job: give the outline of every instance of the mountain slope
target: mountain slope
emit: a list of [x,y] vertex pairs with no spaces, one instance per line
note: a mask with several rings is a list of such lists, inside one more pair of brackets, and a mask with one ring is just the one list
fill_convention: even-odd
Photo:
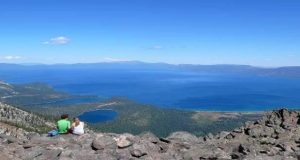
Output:
[[[0,122],[14,126],[18,128],[21,128],[27,131],[42,132],[44,132],[50,129],[51,128],[55,127],[54,124],[47,121],[41,117],[38,116],[22,110],[0,102]],[[3,129],[2,127],[4,126],[0,127]],[[6,131],[1,131],[4,132]]]
[[246,123],[243,127],[237,128],[230,132],[221,132],[216,135],[209,134],[204,137],[198,137],[186,132],[176,132],[165,138],[159,138],[150,133],[144,133],[140,135],[105,133],[91,133],[80,136],[70,135],[61,135],[52,138],[38,135],[32,136],[26,141],[20,138],[0,134],[0,153],[1,159],[9,160],[30,159],[37,159],[44,160],[48,159],[75,160],[88,159],[92,160],[101,159],[142,159],[157,160],[186,159],[190,160],[203,159],[262,159],[266,160],[281,159],[298,159],[300,155],[300,142],[299,111],[291,111],[284,109],[279,110],[267,113],[261,120]]
[[10,84],[0,81],[0,94],[3,98],[4,97],[16,94],[18,93],[15,91],[14,92],[13,86],[10,85]]

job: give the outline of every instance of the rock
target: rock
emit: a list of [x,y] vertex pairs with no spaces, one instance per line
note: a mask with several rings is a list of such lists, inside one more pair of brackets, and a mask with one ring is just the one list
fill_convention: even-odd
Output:
[[297,124],[298,120],[299,119],[297,114],[293,112],[291,113],[290,113],[289,117],[286,117],[282,123],[282,127],[285,129],[288,129],[295,128]]
[[42,151],[41,155],[36,158],[36,159],[43,160],[54,160],[59,158],[59,156],[62,152],[62,150],[58,149],[54,149],[52,150],[46,150]]
[[280,143],[275,146],[277,147],[281,149],[283,150],[281,151],[294,152],[293,145],[292,143],[288,142],[283,142],[285,143]]
[[273,126],[274,132],[277,134],[281,134],[285,132],[285,129],[281,128],[283,127],[277,126]]
[[250,147],[248,146],[243,145],[245,144],[240,144],[238,148],[238,152],[244,154],[242,155],[247,155],[250,151]]
[[213,139],[214,137],[212,133],[210,133],[207,135],[208,139]]
[[171,146],[172,149],[178,151],[183,152],[189,150],[192,146],[193,145],[185,142],[173,142]]
[[292,140],[292,137],[294,134],[290,132],[283,132],[285,133],[281,133],[277,135],[277,139],[280,141],[287,141]]
[[0,159],[3,160],[22,160],[16,157],[11,156],[13,155],[8,155],[10,154],[2,151],[0,151]]
[[232,139],[236,136],[234,135],[236,134],[230,133],[223,138],[228,139]]
[[116,142],[113,137],[105,135],[99,135],[93,140],[92,144],[92,148],[96,150],[110,149],[114,149],[118,147],[117,146]]
[[230,134],[230,132],[224,131],[220,132],[218,135],[218,139],[223,139]]
[[122,135],[120,137],[116,139],[117,145],[119,148],[125,148],[130,146],[134,143],[130,141],[129,138],[126,137],[128,136]]
[[94,134],[86,134],[76,137],[75,142],[79,145],[80,145],[82,149],[90,149],[95,136],[97,135]]
[[160,159],[164,160],[175,159],[173,160],[192,159],[261,159],[265,160],[272,159],[300,159],[300,128],[298,124],[300,111],[292,111],[284,109],[267,113],[261,120],[254,122],[247,122],[244,127],[237,128],[230,132],[223,131],[215,135],[209,134],[204,137],[198,137],[187,132],[175,132],[166,138],[158,138],[150,132],[144,133],[136,136],[128,133],[121,134],[109,133],[95,133],[91,132],[80,136],[75,136],[70,134],[53,137],[48,137],[38,134],[31,134],[5,124],[0,123],[0,159],[7,160],[33,159],[36,160],[49,159],[56,160],[92,160],[96,159],[113,160],[133,160],[137,159],[152,160]]
[[196,136],[191,134],[187,132],[175,132],[173,133],[167,137],[167,139],[172,140],[184,141],[185,142],[195,143],[199,142],[199,140]]
[[40,147],[33,147],[24,151],[17,152],[16,155],[20,158],[26,160],[31,160],[36,158],[37,157],[42,155],[44,149]]
[[162,142],[158,142],[157,145],[159,148],[159,153],[166,153],[167,152],[169,148],[168,144]]
[[171,141],[165,138],[159,138],[159,140],[165,143],[171,143]]
[[212,133],[207,134],[204,138],[204,141],[208,141],[213,139],[214,137]]
[[243,133],[244,131],[244,127],[239,127],[241,128],[237,128],[233,130],[233,132],[238,133]]
[[138,142],[137,142],[132,145],[132,150],[138,150],[142,152],[144,155],[144,153],[148,154],[149,153],[158,153],[160,150],[159,146],[156,145],[148,141],[142,140]]
[[260,143],[261,144],[266,145],[264,144],[269,145],[275,145],[276,143],[276,139],[268,137],[263,137],[265,138],[262,138],[258,140]]
[[140,135],[141,139],[143,139],[151,142],[155,144],[159,142],[159,138],[158,138],[153,134],[151,132],[148,132],[144,133]]
[[135,149],[131,151],[130,152],[133,157],[135,157],[139,158],[145,155],[147,155],[147,153],[143,152],[142,151],[138,149]]
[[254,124],[254,122],[252,121],[247,121],[246,123],[245,121],[245,126],[243,127],[247,128],[251,128]]
[[4,139],[5,140],[9,143],[15,143],[19,141],[19,139],[15,138],[16,137],[6,135],[4,134],[0,134],[0,138]]
[[70,158],[73,160],[99,160],[97,159],[110,160],[106,157],[104,156],[106,155],[102,156],[106,158],[104,159],[105,158],[100,158],[100,155],[96,154],[93,152],[89,150],[83,150],[85,151],[77,150],[79,151],[75,151],[71,152],[69,156],[67,157]]
[[271,136],[274,132],[274,129],[266,126],[258,125],[253,125],[255,126],[251,126],[251,128],[247,128],[246,131],[246,133],[250,136],[256,138],[269,136],[270,138]]
[[229,159],[232,157],[229,154],[218,148],[210,145],[208,146],[203,146],[200,148],[196,149],[196,148],[189,150],[183,154],[183,159]]

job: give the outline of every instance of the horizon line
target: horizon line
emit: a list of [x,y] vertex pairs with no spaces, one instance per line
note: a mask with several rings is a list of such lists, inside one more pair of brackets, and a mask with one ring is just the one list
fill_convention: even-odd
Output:
[[84,62],[66,63],[51,63],[33,62],[25,63],[7,62],[0,62],[0,64],[20,65],[27,66],[46,65],[44,66],[63,65],[71,65],[90,64],[98,64],[105,63],[109,64],[109,63],[113,64],[114,63],[134,63],[153,64],[161,64],[178,66],[182,65],[201,66],[246,66],[260,68],[274,68],[293,67],[300,67],[300,65],[291,65],[273,66],[265,66],[246,64],[241,64],[225,63],[213,64],[187,63],[177,63],[159,62],[149,62],[134,60],[125,60],[123,61],[108,61],[90,62]]

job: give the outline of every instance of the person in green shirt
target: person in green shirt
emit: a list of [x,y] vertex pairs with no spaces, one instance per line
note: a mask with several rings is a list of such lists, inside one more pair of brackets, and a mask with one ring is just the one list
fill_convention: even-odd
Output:
[[59,134],[63,134],[68,133],[68,132],[70,128],[70,121],[68,120],[68,116],[67,114],[63,114],[62,116],[61,114],[61,118],[58,122],[57,120],[57,126],[58,132]]

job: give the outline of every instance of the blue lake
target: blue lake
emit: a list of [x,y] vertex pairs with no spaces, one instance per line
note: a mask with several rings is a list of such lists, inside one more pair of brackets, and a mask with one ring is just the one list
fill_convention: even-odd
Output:
[[126,97],[140,103],[150,104],[158,107],[186,109],[191,110],[224,111],[261,111],[273,109],[281,107],[294,108],[300,108],[300,78],[279,76],[254,75],[245,73],[241,74],[229,74],[205,72],[198,72],[182,70],[166,69],[148,70],[126,69],[105,69],[93,68],[89,69],[73,68],[31,68],[11,70],[0,69],[0,79],[12,83],[46,82],[58,90],[65,91],[73,94],[90,95],[96,95],[103,99],[110,98],[116,96]]
[[85,122],[91,123],[95,123],[109,121],[114,119],[117,115],[117,113],[115,111],[111,110],[98,110],[94,111],[86,112],[80,115],[79,118],[81,120]]

